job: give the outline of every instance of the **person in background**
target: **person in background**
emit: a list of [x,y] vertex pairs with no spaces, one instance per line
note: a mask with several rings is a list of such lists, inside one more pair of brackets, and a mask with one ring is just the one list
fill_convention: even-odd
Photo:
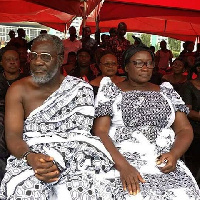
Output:
[[62,65],[61,70],[61,74],[65,75],[63,76],[71,75],[76,66],[76,60],[77,56],[75,52],[71,51],[73,52],[69,52],[67,58],[67,63]]
[[28,48],[27,44],[27,40],[25,39],[26,35],[26,33],[24,29],[22,28],[18,28],[17,31],[18,35],[13,41],[14,44],[13,44],[16,48],[25,47],[23,48]]
[[7,44],[7,46],[14,46],[15,36],[15,31],[14,30],[10,30],[8,34],[10,38],[10,40]]
[[178,58],[174,60],[172,64],[172,73],[170,74],[165,74],[162,78],[162,82],[166,82],[164,81],[170,82],[173,87],[174,87],[175,91],[179,93],[181,96],[181,89],[184,84],[187,80],[187,75],[182,74],[185,72],[186,68],[186,63],[183,58]]
[[63,64],[66,64],[68,61],[68,54],[69,52],[73,52],[77,53],[78,50],[82,48],[82,43],[81,41],[77,39],[76,30],[77,29],[73,26],[72,25],[69,29],[69,33],[70,35],[68,39],[63,40],[64,50],[64,59]]
[[[187,80],[189,81],[185,83],[183,88],[182,89],[182,97],[188,107],[189,107],[190,111],[188,115],[188,118],[193,128],[194,134],[194,139],[190,147],[186,153],[185,154],[185,160],[186,164],[189,168],[195,177],[197,178],[197,173],[199,169],[200,171],[200,164],[199,160],[200,150],[199,146],[200,142],[200,60],[197,60],[194,66],[194,71],[197,75],[196,79],[192,80]],[[199,185],[200,183],[200,176],[197,181]]]
[[112,52],[108,51],[103,51],[100,56],[98,64],[99,64],[99,68],[101,72],[99,76],[98,76],[93,80],[89,82],[93,87],[94,95],[96,96],[101,81],[103,77],[110,77],[111,81],[116,84],[125,80],[127,78],[119,76],[116,75],[118,66],[117,59],[115,55]]
[[142,42],[140,38],[133,35],[132,36],[134,40],[133,46],[137,47],[138,46],[142,44]]
[[[108,185],[109,190],[112,194],[113,199],[191,199],[195,200],[200,198],[200,191],[191,173],[180,158],[185,152],[191,144],[193,137],[193,131],[186,114],[189,110],[178,94],[173,88],[171,84],[166,82],[159,86],[148,82],[151,76],[154,66],[154,56],[150,49],[144,46],[130,47],[124,54],[124,66],[128,76],[127,80],[119,83],[115,85],[109,77],[104,77],[101,82],[95,102],[95,114],[96,118],[94,122],[93,131],[95,135],[100,137],[107,150],[109,151],[114,162],[113,177],[111,172],[108,180],[112,180],[112,184]],[[131,197],[132,193],[136,197]]]
[[72,72],[71,75],[82,79],[88,82],[92,80],[97,77],[97,76],[99,72],[97,68],[96,68],[94,64],[92,64],[91,59],[90,51],[87,49],[81,48],[77,53],[77,61],[76,66]]
[[17,49],[11,46],[8,46],[3,49],[2,53],[1,64],[2,62],[3,71],[0,75],[0,183],[5,173],[6,162],[9,155],[9,151],[7,149],[5,142],[4,125],[5,105],[5,96],[8,89],[11,85],[14,82],[24,77],[24,75],[20,73],[20,64],[19,55]]
[[155,56],[155,46],[151,46],[149,47],[150,49],[153,53]]
[[109,35],[105,34],[102,34],[101,37],[101,42],[99,46],[97,47],[100,48],[101,48],[105,50],[108,48],[109,43],[109,39],[110,39]]
[[28,57],[28,52],[26,47],[19,47],[17,50],[19,54],[20,63],[20,67],[21,73],[22,73],[26,76],[29,76],[30,74],[30,63]]
[[124,74],[124,72],[122,68],[123,61],[122,56],[123,58],[123,53],[130,45],[130,41],[129,41],[124,37],[127,31],[127,26],[124,22],[120,22],[118,25],[117,31],[117,35],[115,37],[111,37],[109,41],[109,45],[108,50],[112,51],[115,55],[117,58],[119,66],[118,67],[118,73],[120,74]]
[[155,66],[159,67],[160,72],[164,73],[162,74],[164,75],[168,67],[172,65],[172,61],[173,55],[171,51],[167,49],[167,45],[166,41],[162,40],[160,43],[160,50],[157,51],[155,55]]
[[109,31],[110,37],[111,38],[112,38],[116,36],[117,34],[117,28],[113,27],[112,28],[111,27]]
[[87,26],[88,27],[83,28],[83,36],[81,40],[82,44],[82,48],[87,50],[89,51],[91,56],[92,56],[91,59],[92,62],[96,62],[94,60],[94,56],[96,49],[97,51],[98,44],[96,40],[91,37],[91,28]]

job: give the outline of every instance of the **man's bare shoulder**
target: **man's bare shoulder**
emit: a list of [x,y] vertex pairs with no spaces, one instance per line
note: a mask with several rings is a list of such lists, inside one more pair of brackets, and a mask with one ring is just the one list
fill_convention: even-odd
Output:
[[9,88],[7,92],[8,93],[12,93],[10,94],[14,93],[16,94],[18,93],[19,95],[20,91],[23,92],[24,92],[27,87],[30,87],[31,83],[32,85],[32,80],[31,76],[27,77],[26,77],[16,81],[13,83],[12,84]]

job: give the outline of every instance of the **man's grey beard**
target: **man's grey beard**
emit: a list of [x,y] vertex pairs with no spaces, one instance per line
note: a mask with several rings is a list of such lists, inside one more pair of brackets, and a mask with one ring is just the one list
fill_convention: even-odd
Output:
[[55,70],[47,72],[47,74],[43,76],[39,77],[35,76],[33,72],[31,70],[31,75],[33,79],[34,82],[38,84],[43,84],[47,83],[52,80],[53,77],[55,76],[59,69],[58,65],[53,69]]

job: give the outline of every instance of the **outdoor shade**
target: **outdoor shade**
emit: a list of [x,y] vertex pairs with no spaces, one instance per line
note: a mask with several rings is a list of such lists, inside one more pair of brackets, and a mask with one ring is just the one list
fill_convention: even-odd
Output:
[[47,25],[62,32],[64,32],[66,28],[66,24],[68,27],[75,16],[46,7],[32,3],[20,0],[14,0],[8,1],[4,0],[0,0],[0,12],[1,16],[0,18],[0,22],[4,23],[19,22],[37,22],[41,24]]
[[[100,11],[99,19],[100,21],[99,26],[102,32],[104,31],[108,31],[110,27],[116,27],[121,20],[128,24],[128,31],[154,34],[166,36],[182,40],[193,40],[200,35],[200,3],[196,0],[172,0],[164,0],[166,1],[157,0],[105,0]],[[33,22],[37,22],[63,32],[70,24],[73,19],[77,16],[83,16],[83,6],[84,2],[80,0],[58,0],[54,1],[38,0],[0,0],[0,13],[1,15],[0,22],[21,22],[26,21]],[[86,0],[87,6],[86,13],[87,17],[102,0]],[[96,29],[96,16],[92,17],[94,18],[88,17],[87,25],[91,26],[94,29]]]
[[[184,0],[182,1],[176,0],[172,1],[148,0],[149,1],[141,0],[106,0],[103,5],[100,11],[100,21],[99,26],[102,32],[108,31],[110,27],[117,27],[118,23],[122,21],[127,24],[128,31],[160,35],[170,37],[181,40],[188,40],[195,41],[196,37],[200,36],[200,4],[195,0],[188,1]],[[87,24],[87,25],[92,27],[94,30],[95,26],[94,19],[89,18]]]
[[[78,17],[83,16],[84,8],[84,1],[80,0],[58,0],[54,1],[40,0],[27,0],[27,1],[44,6],[57,10],[63,12],[73,15],[80,16]],[[102,0],[87,0],[86,3],[87,4],[86,15],[89,15],[93,10]]]

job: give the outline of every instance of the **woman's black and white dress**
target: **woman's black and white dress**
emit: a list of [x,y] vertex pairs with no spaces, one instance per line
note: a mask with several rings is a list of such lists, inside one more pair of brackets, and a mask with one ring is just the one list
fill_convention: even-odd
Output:
[[190,171],[181,160],[178,160],[176,170],[167,174],[162,173],[156,163],[156,158],[163,153],[169,152],[174,142],[175,134],[171,126],[175,119],[175,113],[178,111],[188,113],[188,109],[177,92],[173,88],[169,83],[165,82],[160,85],[160,91],[140,91],[136,90],[124,92],[117,87],[108,77],[102,79],[95,103],[95,113],[96,117],[109,115],[111,118],[111,127],[109,133],[109,135],[115,145],[132,166],[136,167],[146,182],[144,183],[140,183],[141,191],[138,195],[132,196],[123,191],[118,171],[114,169],[115,178],[110,178],[111,183],[109,190],[112,194],[112,199],[116,199],[120,200],[127,199],[170,200],[175,200],[200,199],[200,194],[199,189]]

